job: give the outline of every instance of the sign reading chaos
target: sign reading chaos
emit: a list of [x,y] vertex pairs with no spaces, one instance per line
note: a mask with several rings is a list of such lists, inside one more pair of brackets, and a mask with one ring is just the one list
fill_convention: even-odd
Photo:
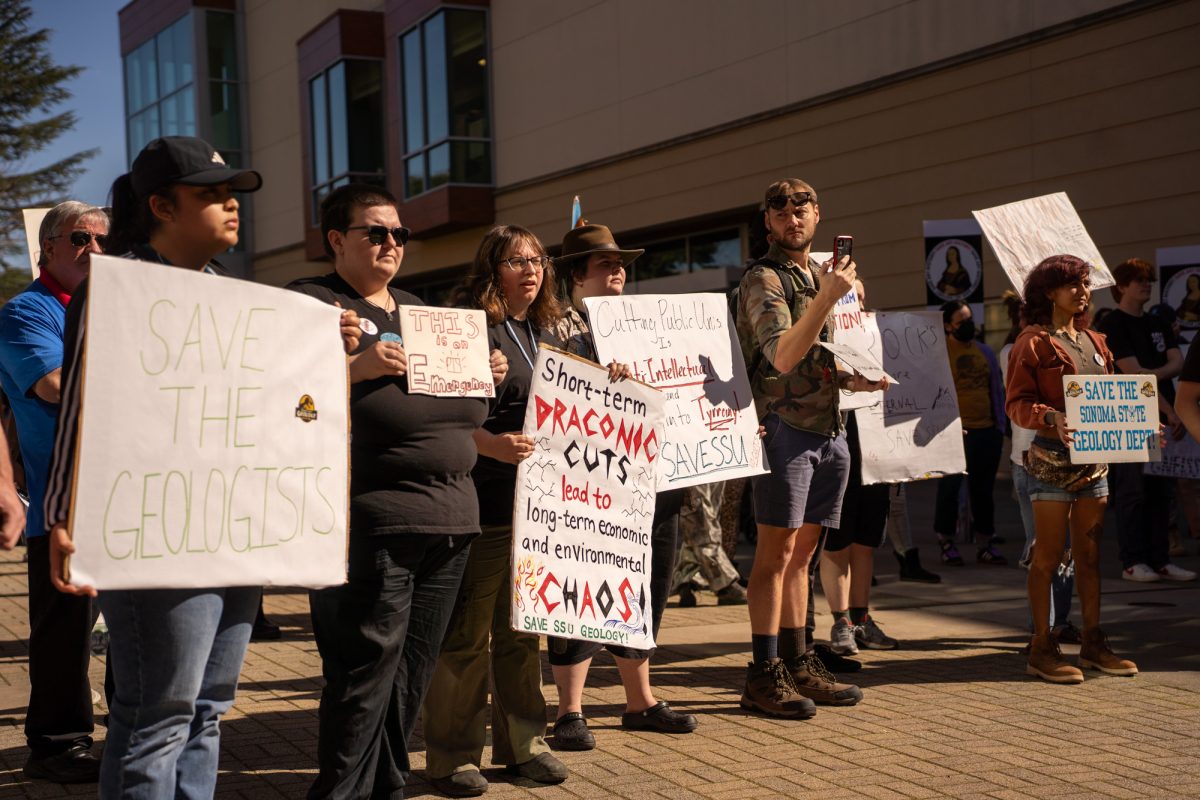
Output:
[[585,299],[599,361],[606,364],[615,361],[629,364],[635,378],[663,391],[665,401],[665,429],[659,478],[661,488],[676,488],[765,473],[757,418],[745,368],[724,295],[712,293],[594,297]]
[[402,305],[398,309],[402,336],[407,357],[407,385],[410,393],[446,397],[494,397],[495,390],[490,366],[486,316],[481,310]]
[[348,503],[346,362],[338,327],[339,309],[296,293],[172,267],[93,255],[83,371],[83,397],[70,527],[78,549],[71,562],[72,582],[102,589],[290,585],[317,587],[344,583]]
[[535,441],[534,453],[518,466],[513,528],[512,623],[514,630],[644,648],[653,647],[649,574],[651,561],[650,541],[662,437],[663,393],[633,380],[610,382],[607,370],[546,345],[539,348],[523,432]]
[[1066,375],[1062,377],[1068,427],[1074,429],[1070,451],[1071,463],[1082,464],[1157,461],[1162,457],[1159,442],[1159,410],[1156,378],[1152,374],[1136,375]]

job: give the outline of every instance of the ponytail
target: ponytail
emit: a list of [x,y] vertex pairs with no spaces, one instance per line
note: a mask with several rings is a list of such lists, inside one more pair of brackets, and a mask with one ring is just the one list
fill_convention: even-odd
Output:
[[[122,255],[128,252],[136,245],[148,244],[151,235],[160,223],[150,209],[149,198],[139,198],[133,188],[131,174],[126,172],[115,180],[110,190],[111,223],[105,252],[110,255]],[[160,196],[173,200],[174,196],[173,186],[168,186],[153,192],[151,196]]]

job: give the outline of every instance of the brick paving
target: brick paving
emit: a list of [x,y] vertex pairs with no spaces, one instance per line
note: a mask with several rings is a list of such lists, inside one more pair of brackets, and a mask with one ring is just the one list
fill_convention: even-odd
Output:
[[[857,708],[822,708],[814,719],[799,723],[746,715],[736,706],[749,653],[746,608],[715,607],[707,594],[695,609],[668,608],[652,674],[660,697],[702,718],[697,734],[675,737],[620,730],[623,696],[612,661],[602,655],[594,666],[584,701],[598,749],[560,755],[573,773],[561,787],[535,787],[507,778],[485,761],[484,774],[493,783],[487,797],[708,799],[769,797],[860,798],[1139,798],[1200,797],[1200,628],[1194,619],[1200,588],[1176,585],[1133,585],[1105,577],[1105,621],[1116,648],[1136,658],[1144,672],[1136,678],[1091,677],[1081,686],[1053,687],[1023,676],[1023,573],[1016,569],[972,566],[942,572],[947,582],[937,586],[898,583],[890,553],[879,553],[876,614],[889,633],[903,640],[903,650],[867,654],[858,681],[867,696]],[[218,798],[302,798],[314,773],[320,665],[309,625],[305,594],[273,590],[267,597],[268,613],[286,629],[282,642],[251,644],[237,703],[224,722]],[[22,730],[26,686],[24,567],[18,554],[0,555],[0,799],[93,796],[95,787],[65,787],[23,780],[20,769],[26,755]],[[422,778],[423,753],[417,752],[410,797],[434,795]],[[546,668],[546,689],[552,715],[555,691]],[[830,617],[818,617],[818,637],[828,631]],[[95,685],[100,686],[102,663],[93,666]],[[1179,561],[1195,569],[1200,559],[1193,556]]]

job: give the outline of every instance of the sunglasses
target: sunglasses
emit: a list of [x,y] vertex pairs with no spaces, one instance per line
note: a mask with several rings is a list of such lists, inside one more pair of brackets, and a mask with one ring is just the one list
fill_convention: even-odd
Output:
[[782,194],[774,195],[766,201],[769,208],[779,211],[785,209],[790,201],[797,208],[803,207],[814,200],[810,192],[801,191],[789,194]]
[[[75,230],[71,232],[68,236],[71,245],[75,247],[84,247],[89,245],[94,238],[98,245],[102,248],[106,245],[108,238],[107,234],[92,234],[88,232]],[[62,238],[62,235],[48,237],[52,240]]]
[[345,228],[344,232],[355,230],[364,230],[370,243],[377,246],[382,245],[390,234],[398,247],[404,247],[410,238],[410,230],[406,227],[389,228],[382,225],[371,225],[369,226],[354,226]]

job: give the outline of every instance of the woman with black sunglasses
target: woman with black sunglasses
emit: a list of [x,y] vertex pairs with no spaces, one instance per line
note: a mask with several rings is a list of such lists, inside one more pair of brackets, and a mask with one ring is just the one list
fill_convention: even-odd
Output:
[[[294,282],[289,288],[357,312],[363,337],[350,357],[351,476],[348,583],[309,594],[313,627],[326,681],[319,708],[318,775],[308,798],[400,797],[411,769],[407,745],[435,666],[467,562],[468,544],[480,531],[478,502],[471,474],[477,458],[473,436],[487,418],[488,404],[481,398],[442,398],[408,392],[407,357],[401,335],[399,305],[424,305],[418,297],[390,286],[403,260],[408,231],[400,225],[395,197],[380,187],[354,183],[334,190],[320,204],[323,244],[334,265],[332,274]],[[498,385],[507,371],[507,358],[492,350],[492,375]]]

